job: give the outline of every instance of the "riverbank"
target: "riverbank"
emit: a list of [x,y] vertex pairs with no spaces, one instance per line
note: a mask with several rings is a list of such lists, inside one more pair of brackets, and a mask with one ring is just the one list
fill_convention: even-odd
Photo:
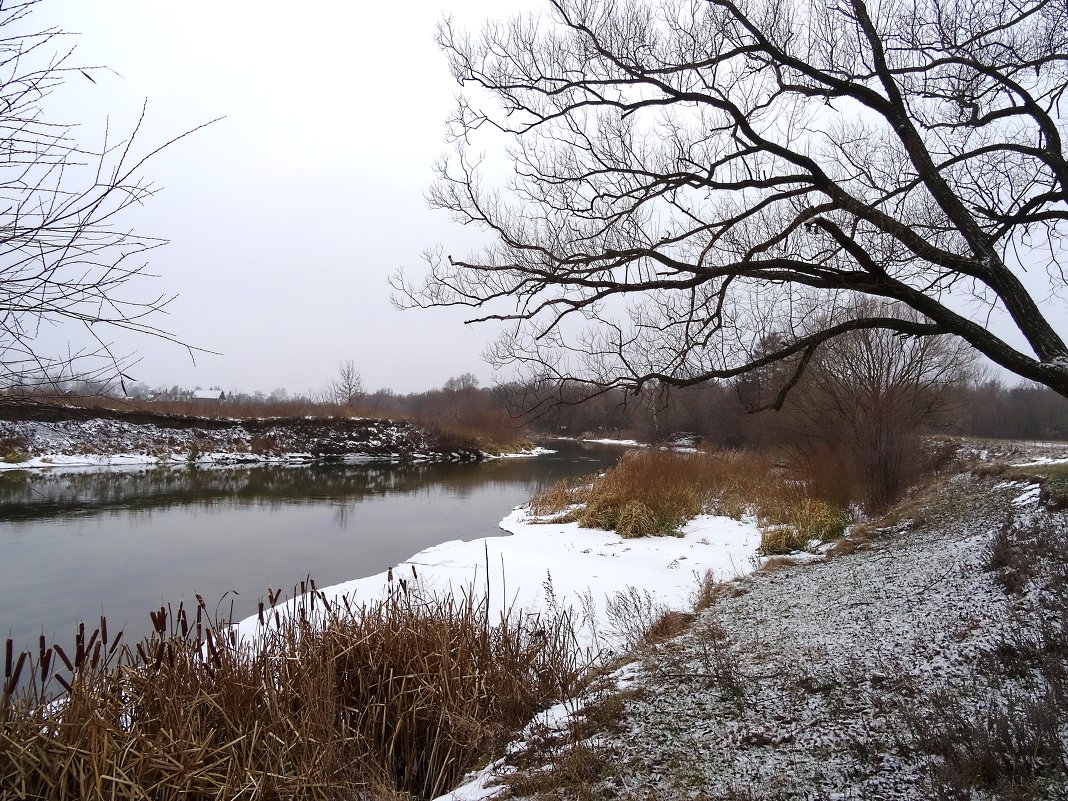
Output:
[[[636,629],[665,610],[687,607],[707,574],[722,582],[748,574],[759,564],[760,531],[754,521],[702,514],[688,522],[677,537],[624,538],[615,532],[581,527],[578,523],[550,523],[531,516],[525,508],[518,508],[501,521],[500,527],[511,536],[450,541],[419,552],[387,571],[318,590],[319,599],[336,610],[378,602],[402,585],[418,596],[485,597],[490,620],[497,620],[510,610],[533,614],[570,609],[578,648],[594,662],[627,649]],[[272,615],[251,616],[237,625],[238,638],[255,643],[274,625]],[[274,608],[282,617],[289,617],[308,599],[293,599]]]
[[[30,715],[5,734],[13,777],[104,775],[109,788],[216,786],[232,796],[239,784],[253,795],[360,796],[369,780],[368,767],[352,767],[381,740],[373,798],[425,797],[457,784],[462,768],[498,760],[446,797],[466,801],[510,793],[516,798],[1061,798],[1068,749],[1068,521],[1063,510],[1068,469],[1052,451],[1024,466],[989,463],[940,476],[898,506],[890,517],[854,528],[843,541],[811,547],[814,552],[758,562],[752,558],[761,528],[742,513],[739,518],[696,516],[677,537],[624,538],[554,516],[536,523],[523,509],[502,522],[512,535],[430,547],[383,574],[322,590],[302,583],[303,603],[284,605],[274,591],[258,615],[201,636],[201,613],[208,609],[162,609],[152,617],[160,637],[123,652],[130,664],[103,676],[83,722]],[[115,705],[107,676],[138,678],[137,694]],[[576,688],[576,647],[602,668]],[[556,698],[569,699],[535,716],[520,739],[506,746],[508,734]],[[442,758],[416,785],[396,780],[413,769],[425,773],[427,753]],[[86,660],[107,634],[80,640],[76,659]],[[159,720],[182,737],[161,745],[151,733]]]
[[245,464],[312,461],[316,459],[414,461],[474,461],[488,456],[472,443],[411,422],[357,418],[280,418],[224,419],[36,404],[22,406],[0,405],[0,470],[84,466],[106,466],[168,464]]
[[490,798],[670,799],[727,798],[743,801],[874,798],[897,801],[932,798],[1063,799],[1068,793],[1068,521],[1064,508],[1064,445],[1011,449],[1021,467],[992,463],[936,480],[911,495],[883,520],[853,529],[851,535],[817,558],[778,560],[707,592],[675,637],[647,637],[578,698],[538,715],[500,760],[442,799],[473,801]]

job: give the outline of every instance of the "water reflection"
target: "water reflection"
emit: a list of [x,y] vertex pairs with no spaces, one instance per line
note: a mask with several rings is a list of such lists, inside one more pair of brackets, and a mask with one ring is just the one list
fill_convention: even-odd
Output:
[[19,642],[28,642],[41,633],[67,635],[80,619],[95,619],[103,610],[113,627],[126,624],[128,636],[148,631],[148,609],[200,593],[212,604],[230,591],[236,615],[251,614],[267,587],[291,587],[310,573],[321,586],[380,571],[438,542],[500,534],[497,524],[508,510],[562,477],[590,472],[611,464],[620,453],[617,449],[566,444],[553,456],[472,464],[331,464],[213,468],[141,469],[0,473],[0,639],[9,633]]

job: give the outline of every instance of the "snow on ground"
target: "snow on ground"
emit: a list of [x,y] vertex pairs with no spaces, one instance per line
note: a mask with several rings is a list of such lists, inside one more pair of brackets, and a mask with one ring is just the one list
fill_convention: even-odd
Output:
[[[957,753],[966,753],[971,741],[955,727],[956,714],[978,714],[978,731],[1021,718],[1031,698],[1045,699],[1029,655],[1001,664],[1030,643],[1044,643],[1042,632],[1062,619],[1041,577],[1046,569],[1065,576],[1063,564],[1041,567],[1027,533],[1066,530],[1066,513],[1045,510],[1033,483],[985,481],[961,474],[924,502],[924,518],[883,529],[857,552],[819,562],[754,573],[739,580],[680,637],[638,653],[618,673],[617,685],[638,691],[627,700],[617,728],[585,741],[600,752],[608,771],[581,790],[591,798],[876,799],[906,801],[943,797],[932,784],[932,763],[921,742],[925,731],[943,744],[939,727],[945,727]],[[1005,525],[1017,535],[1030,579],[1013,592],[990,567],[992,536]],[[479,801],[493,797],[493,782],[511,769],[495,763],[439,801]],[[567,746],[564,733],[581,700],[543,712],[536,724]],[[1064,785],[1056,783],[1035,798],[1068,799]],[[1068,730],[1060,718],[1061,748],[1068,748]]]
[[[392,580],[417,581],[423,590],[482,595],[488,589],[491,620],[509,607],[517,611],[543,611],[555,604],[559,610],[571,608],[581,623],[580,646],[595,653],[620,647],[616,625],[607,615],[607,599],[636,587],[653,607],[686,608],[701,576],[711,570],[719,581],[744,575],[752,570],[761,535],[753,521],[703,515],[687,523],[680,537],[625,539],[613,532],[584,528],[575,523],[544,523],[535,521],[520,507],[500,523],[509,536],[451,541],[425,549],[389,571],[320,590],[330,603],[339,603],[343,595],[353,606],[385,597]],[[256,615],[237,624],[240,636],[254,640],[261,627]],[[294,608],[292,599],[281,613]]]

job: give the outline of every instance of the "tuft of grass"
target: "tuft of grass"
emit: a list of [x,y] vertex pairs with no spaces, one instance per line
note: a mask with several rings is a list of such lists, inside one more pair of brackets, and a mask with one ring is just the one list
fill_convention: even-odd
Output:
[[822,543],[831,542],[841,537],[848,523],[845,513],[839,508],[817,498],[810,497],[799,493],[792,497],[788,496],[776,498],[765,504],[761,510],[761,552],[770,555],[781,555],[807,548],[810,542],[817,541]]
[[568,517],[575,506],[586,503],[591,485],[591,477],[573,477],[561,480],[534,496],[528,503],[527,507],[531,514],[542,517],[556,515],[555,520],[562,520],[559,516]]
[[328,605],[309,580],[308,591],[291,615],[261,604],[262,642],[238,643],[225,623],[208,623],[203,601],[192,611],[163,607],[152,615],[156,633],[140,643],[123,645],[121,636],[109,640],[105,621],[87,636],[83,625],[71,650],[41,644],[40,654],[14,654],[8,641],[0,713],[0,799],[118,799],[433,798],[455,785],[465,772],[497,752],[534,713],[571,692],[581,676],[568,617],[537,619],[510,613],[491,624],[484,602],[417,593],[414,582],[403,583],[386,600],[360,607]]
[[662,613],[646,630],[644,634],[644,642],[651,644],[659,643],[673,638],[680,634],[691,626],[696,618],[696,614],[679,611],[669,610]]

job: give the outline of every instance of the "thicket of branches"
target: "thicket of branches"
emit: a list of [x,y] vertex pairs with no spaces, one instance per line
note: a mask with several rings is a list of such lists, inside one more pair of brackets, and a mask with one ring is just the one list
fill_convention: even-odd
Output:
[[122,224],[123,212],[153,196],[155,189],[141,173],[146,161],[171,141],[146,153],[135,152],[134,143],[141,122],[124,138],[107,129],[95,146],[76,135],[76,122],[54,118],[49,96],[69,80],[91,86],[95,69],[76,66],[69,36],[59,28],[35,29],[32,13],[39,0],[27,0],[0,5],[0,387],[6,396],[83,379],[107,385],[124,382],[131,357],[114,349],[112,337],[120,330],[173,340],[155,321],[173,297],[145,290],[146,253],[165,243],[160,239],[131,232]]
[[[826,3],[803,0],[669,0],[623,3],[594,0],[549,0],[546,12],[488,24],[474,37],[443,21],[437,36],[463,92],[450,126],[456,151],[441,160],[431,204],[489,232],[494,242],[478,254],[453,258],[431,250],[425,279],[394,279],[401,306],[469,305],[477,319],[507,323],[491,355],[498,365],[517,365],[524,375],[587,387],[587,394],[656,383],[681,387],[737,376],[781,361],[788,366],[769,402],[776,407],[825,344],[859,330],[876,329],[918,339],[952,333],[1009,371],[1068,395],[1068,349],[1045,300],[1064,301],[1063,241],[1068,215],[1068,174],[1061,107],[1068,74],[1068,7],[1053,0],[885,0]],[[498,147],[504,137],[516,176],[503,183],[484,165],[478,147]],[[868,315],[853,315],[858,296],[877,299]],[[988,323],[1000,314],[1008,321],[1005,334]]]

